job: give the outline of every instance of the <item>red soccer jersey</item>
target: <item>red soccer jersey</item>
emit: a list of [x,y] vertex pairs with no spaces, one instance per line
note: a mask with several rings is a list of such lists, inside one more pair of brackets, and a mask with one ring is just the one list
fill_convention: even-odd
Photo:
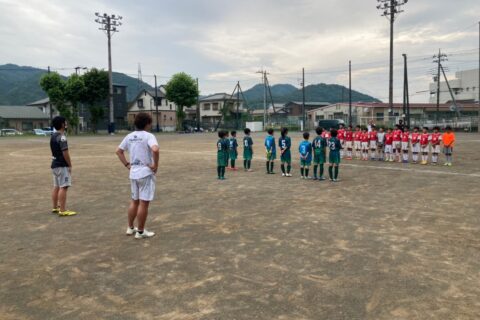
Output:
[[354,133],[353,131],[353,137],[354,141],[360,141],[361,139],[361,134],[363,134],[359,131],[355,131]]
[[420,134],[415,132],[411,134],[411,140],[412,144],[416,144],[419,143],[420,138]]
[[438,145],[440,144],[440,140],[442,135],[441,133],[432,133],[431,138],[432,145]]
[[353,132],[351,131],[346,131],[345,134],[345,140],[348,141],[353,141]]
[[409,142],[410,138],[410,134],[407,132],[403,132],[401,135],[401,141],[404,142]]
[[399,142],[397,141],[401,141],[401,137],[402,131],[400,130],[394,130],[392,134],[393,140],[394,141]]
[[360,137],[360,141],[363,142],[368,142],[369,140],[369,134],[367,133],[361,133]]
[[393,141],[393,134],[391,133],[386,133],[385,136],[385,145],[392,145]]
[[345,129],[339,129],[338,132],[337,138],[340,140],[345,140]]
[[376,131],[372,131],[368,134],[369,136],[369,140],[371,141],[375,141],[379,140],[377,138],[377,133]]
[[427,146],[429,143],[430,135],[428,133],[424,134],[422,133],[420,136],[420,144],[423,146]]

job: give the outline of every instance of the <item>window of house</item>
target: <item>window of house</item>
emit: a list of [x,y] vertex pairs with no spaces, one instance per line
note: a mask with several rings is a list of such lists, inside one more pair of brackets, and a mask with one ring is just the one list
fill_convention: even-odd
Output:
[[166,120],[166,115],[164,115],[164,120]]
[[174,118],[170,117],[170,121],[174,120],[172,119]]
[[468,92],[470,88],[468,86],[466,89],[467,93]]
[[381,113],[377,112],[376,115],[376,120],[379,121],[383,121],[384,119],[384,113]]
[[170,104],[170,110],[172,110],[172,104]]
[[115,93],[118,94],[122,94],[122,89],[118,87],[115,88]]
[[139,99],[138,98],[137,103],[138,108],[144,108],[143,101],[143,99]]
[[203,110],[206,110],[204,111],[209,110],[210,110],[210,105],[211,104],[207,103],[203,105]]
[[212,110],[217,111],[218,111],[219,107],[219,104],[217,103],[213,103],[212,106]]

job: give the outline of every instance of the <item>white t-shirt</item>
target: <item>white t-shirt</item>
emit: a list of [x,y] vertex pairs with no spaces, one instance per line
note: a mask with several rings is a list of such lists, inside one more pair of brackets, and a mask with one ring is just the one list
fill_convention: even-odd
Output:
[[154,135],[145,131],[134,131],[125,137],[119,146],[119,148],[129,153],[131,166],[130,173],[130,179],[140,179],[155,173],[148,166],[153,164],[153,155],[151,149],[154,145],[158,146],[158,143]]

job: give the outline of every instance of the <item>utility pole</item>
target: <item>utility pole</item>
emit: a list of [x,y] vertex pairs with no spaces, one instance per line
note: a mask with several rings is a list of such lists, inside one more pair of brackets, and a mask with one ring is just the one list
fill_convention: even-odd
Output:
[[240,84],[238,80],[237,85],[237,98],[236,115],[236,129],[239,130],[239,112],[240,96],[239,98],[240,92]]
[[480,21],[478,22],[479,26],[479,54],[478,59],[479,57],[478,66],[479,70],[478,75],[478,84],[477,88],[478,96],[478,106],[479,104],[477,119],[477,130],[479,134],[480,132]]
[[452,91],[445,73],[444,69],[442,65],[440,65],[441,70],[447,85],[450,95],[451,96],[454,108],[458,118],[459,116],[460,118],[460,113],[457,105],[456,100]]
[[156,116],[156,131],[157,133],[160,132],[159,119],[158,102],[158,92],[157,81],[157,77],[158,76],[154,75],[155,94],[155,98]]
[[351,65],[351,61],[349,61],[349,125],[353,125],[352,122],[352,89]]
[[389,117],[393,116],[393,32],[394,28],[393,28],[396,16],[402,12],[405,12],[400,8],[408,2],[408,0],[377,0],[378,4],[376,8],[382,11],[381,15],[386,17],[390,22],[390,54],[389,77]]
[[436,112],[435,119],[437,124],[438,124],[439,118],[439,114],[440,94],[440,74],[441,62],[446,61],[447,59],[447,55],[442,53],[440,49],[438,55],[434,55],[433,58],[433,62],[438,64],[437,65],[437,74],[436,78],[437,82],[437,89],[436,96],[437,100],[436,105]]
[[197,127],[197,131],[200,132],[200,125],[201,127],[200,118],[200,111],[199,94],[199,82],[197,77],[196,79],[197,97],[196,105],[196,109]]
[[410,117],[409,93],[408,84],[408,77],[407,60],[407,56],[406,54],[402,54],[402,55],[404,59],[404,84],[403,101],[403,105],[404,113],[406,116],[406,123],[409,128],[411,126]]
[[[52,125],[53,119],[53,112],[52,103],[53,102],[49,101],[49,107],[50,113],[49,111],[50,117],[50,128],[53,133],[53,123]],[[51,71],[50,70],[50,66],[48,66],[47,68],[47,72],[49,75]]]
[[267,109],[266,105],[267,97],[266,78],[266,76],[267,72],[262,70],[260,71],[255,72],[257,73],[261,73],[262,75],[262,81],[264,88],[264,94],[263,98],[264,98],[263,104],[264,104],[263,128],[264,130],[266,129],[267,119]]
[[305,112],[305,72],[303,67],[302,70],[302,127],[304,131],[305,129],[305,119],[306,121]]
[[115,131],[114,113],[113,92],[112,70],[111,47],[111,37],[115,32],[119,32],[118,27],[122,25],[121,21],[123,16],[109,15],[106,13],[101,14],[96,11],[95,16],[97,17],[95,21],[102,26],[98,29],[105,32],[107,36],[108,42],[108,57],[109,79],[109,122],[110,120],[109,129],[109,133],[113,135]]

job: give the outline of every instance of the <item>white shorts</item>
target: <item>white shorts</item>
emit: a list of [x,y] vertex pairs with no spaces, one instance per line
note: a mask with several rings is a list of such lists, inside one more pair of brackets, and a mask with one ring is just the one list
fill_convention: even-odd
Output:
[[385,153],[387,154],[391,154],[393,150],[393,146],[391,145],[385,145]]
[[71,186],[71,175],[68,169],[68,167],[58,167],[52,169],[53,179],[53,183],[54,187],[66,188]]
[[154,199],[156,183],[156,175],[150,175],[140,179],[131,179],[131,194],[132,200],[136,200],[151,201]]
[[347,149],[352,149],[353,143],[353,141],[346,141],[345,144]]
[[377,149],[377,141],[370,141],[370,149]]
[[361,148],[361,142],[359,141],[354,141],[354,147],[356,150],[360,150]]
[[441,152],[441,150],[440,145],[432,145],[432,153],[435,153],[440,154]]
[[415,153],[419,153],[420,151],[420,144],[418,143],[414,144],[412,144],[412,152]]
[[428,155],[429,151],[429,145],[425,145],[427,146],[421,146],[421,152],[423,153],[427,153]]
[[409,149],[409,142],[401,142],[401,149],[404,151],[408,151]]
[[393,149],[400,149],[401,147],[401,142],[399,141],[393,141]]
[[362,142],[361,144],[362,150],[367,150],[368,148],[368,142]]

